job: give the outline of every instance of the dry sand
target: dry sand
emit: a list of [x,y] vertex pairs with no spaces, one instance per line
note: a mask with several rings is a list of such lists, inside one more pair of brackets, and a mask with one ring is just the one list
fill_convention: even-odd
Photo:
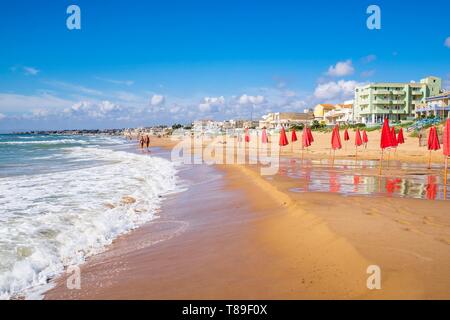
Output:
[[[46,295],[47,299],[341,299],[450,299],[450,207],[448,202],[379,197],[349,197],[328,193],[295,193],[289,191],[303,182],[281,174],[265,178],[260,175],[258,166],[240,165],[225,165],[219,166],[193,165],[181,173],[183,179],[190,181],[189,191],[170,197],[162,207],[161,218],[119,239],[104,253],[91,258],[82,268],[82,290],[67,290],[64,277],[58,279],[57,286]],[[417,139],[407,138],[407,143],[398,149],[395,156],[397,160],[426,163],[427,150],[417,150]],[[329,134],[315,134],[315,143],[305,157],[314,158],[329,158]],[[368,276],[366,272],[369,265],[379,265],[382,273],[382,290],[368,290],[366,284]],[[367,151],[361,152],[361,159],[376,159],[380,156],[375,132],[369,134],[370,142]],[[289,145],[282,154],[287,157],[299,157],[299,143],[295,143],[293,152]],[[170,148],[174,141],[154,138],[151,144]],[[349,142],[348,150],[337,151],[337,157],[347,157],[352,154]],[[437,166],[443,157],[436,152],[434,158]]]

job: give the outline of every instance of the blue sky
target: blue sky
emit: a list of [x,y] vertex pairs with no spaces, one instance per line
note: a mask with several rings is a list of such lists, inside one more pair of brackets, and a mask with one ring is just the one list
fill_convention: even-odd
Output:
[[[450,42],[445,46],[446,39],[450,36],[449,1],[439,0],[429,3],[397,0],[383,1],[244,1],[224,0],[194,1],[89,0],[29,1],[18,0],[0,3],[0,130],[125,127],[158,124],[186,123],[197,118],[248,118],[253,104],[257,116],[269,111],[287,110],[300,111],[319,102],[342,102],[351,98],[354,86],[362,83],[381,81],[417,81],[428,75],[441,76],[446,86],[450,87]],[[69,31],[66,27],[66,8],[74,3],[81,8],[82,30]],[[366,26],[366,9],[372,3],[381,7],[382,30],[369,30]]]

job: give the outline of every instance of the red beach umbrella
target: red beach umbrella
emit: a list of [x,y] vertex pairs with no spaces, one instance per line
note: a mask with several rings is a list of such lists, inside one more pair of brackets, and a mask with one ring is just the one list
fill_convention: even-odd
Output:
[[342,146],[339,131],[339,127],[340,126],[336,125],[333,130],[332,132],[331,145],[333,150],[340,149],[342,148]]
[[306,128],[303,130],[302,137],[302,148],[307,148],[311,146],[312,142],[309,135],[308,128]]
[[333,150],[332,165],[334,165],[335,153],[336,149],[341,149],[342,147],[339,131],[339,127],[337,124],[332,131],[331,146]]
[[429,132],[428,141],[429,158],[429,162],[428,169],[432,168],[431,167],[431,151],[435,151],[440,149],[440,144],[438,136],[436,127],[431,127]]
[[448,168],[448,158],[450,155],[450,119],[447,119],[446,124],[444,129],[443,140],[443,152],[445,157],[445,161],[444,180],[444,184],[445,188],[444,190],[446,191],[447,180]]
[[363,133],[363,143],[364,143],[366,148],[367,148],[367,144],[369,141],[368,136],[366,130],[364,130]]
[[359,128],[356,129],[355,138],[355,147],[356,151],[355,156],[355,162],[357,161],[358,153],[358,147],[362,145],[363,143],[360,132]]
[[303,162],[304,153],[304,149],[310,147],[312,143],[312,142],[310,139],[309,128],[305,127],[303,130],[302,135],[302,160]]
[[295,142],[298,141],[298,140],[295,129],[293,129],[291,137],[291,142]]
[[355,146],[358,147],[362,145],[363,143],[363,139],[362,141],[361,134],[359,128],[356,129],[355,138]]
[[385,118],[382,129],[380,143],[380,147],[382,151],[381,154],[379,172],[380,176],[382,173],[382,163],[383,159],[384,149],[388,148],[392,146],[392,139],[391,132],[389,126],[389,119]]
[[349,141],[350,139],[349,132],[348,134],[348,129],[346,128],[344,132],[344,141]]
[[248,142],[246,143],[250,142],[250,139],[249,130],[247,127],[245,130],[245,142]]
[[428,143],[428,150],[433,151],[439,150],[440,148],[440,144],[438,136],[436,127],[431,127],[429,132]]
[[289,144],[286,133],[284,128],[283,126],[280,134],[279,145],[283,147],[283,146],[287,146]]
[[391,130],[391,143],[392,147],[398,147],[398,142],[396,136],[395,127],[392,127]]
[[267,144],[268,143],[268,139],[266,130],[265,127],[262,131],[262,142],[263,144]]
[[405,142],[403,131],[403,130],[404,129],[400,128],[398,133],[397,140],[398,144],[404,144]]
[[311,145],[314,141],[314,139],[311,128],[309,127],[307,127],[307,133],[309,137],[309,139],[311,143]]
[[392,146],[392,138],[388,120],[387,117],[384,121],[381,134],[380,147],[383,150]]

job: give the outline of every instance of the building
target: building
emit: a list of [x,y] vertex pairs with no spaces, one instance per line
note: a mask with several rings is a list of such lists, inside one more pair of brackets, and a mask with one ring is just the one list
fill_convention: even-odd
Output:
[[257,128],[259,125],[259,121],[257,120],[248,120],[243,122],[243,128],[248,128],[252,129],[253,128]]
[[440,78],[430,76],[421,80],[420,83],[375,83],[355,88],[354,113],[354,121],[359,123],[372,124],[382,123],[383,119],[387,117],[392,121],[400,121],[414,118],[417,106],[426,102],[426,98],[441,94],[441,84],[442,82]]
[[221,131],[223,126],[223,122],[215,121],[207,119],[203,120],[200,120],[194,121],[193,125],[194,131],[199,132],[214,132]]
[[349,101],[351,102],[346,102],[342,104],[339,104],[335,105],[334,109],[325,113],[324,116],[324,120],[326,124],[327,125],[344,124],[348,124],[353,123],[353,101]]
[[311,124],[314,119],[314,114],[310,112],[308,113],[286,112],[279,113],[270,113],[262,117],[263,119],[259,121],[259,127],[262,128],[273,129],[278,128],[281,126],[289,127],[290,125]]
[[443,93],[435,96],[426,98],[425,104],[421,104],[416,107],[416,117],[437,116],[441,118],[441,119],[450,118],[450,90]]
[[319,104],[314,107],[314,116],[315,120],[322,121],[324,121],[324,117],[325,113],[326,113],[333,110],[335,106],[331,104]]

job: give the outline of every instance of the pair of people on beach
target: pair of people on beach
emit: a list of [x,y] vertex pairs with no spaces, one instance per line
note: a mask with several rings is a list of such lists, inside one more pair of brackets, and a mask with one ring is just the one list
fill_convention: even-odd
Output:
[[149,151],[150,143],[150,138],[148,134],[144,135],[140,135],[139,143],[142,150],[145,148],[147,148],[147,152]]

